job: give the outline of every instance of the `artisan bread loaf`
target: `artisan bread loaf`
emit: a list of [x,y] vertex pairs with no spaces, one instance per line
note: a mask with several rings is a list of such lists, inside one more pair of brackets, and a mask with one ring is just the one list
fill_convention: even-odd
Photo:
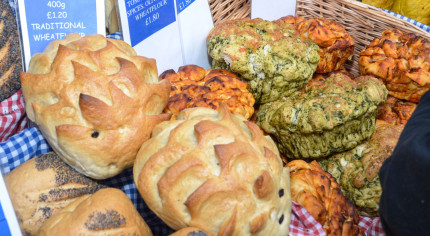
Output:
[[258,126],[237,114],[231,114],[223,103],[218,111],[201,107],[186,109],[179,113],[176,120],[163,122],[155,127],[151,139],[144,143],[137,156],[133,170],[134,180],[140,193],[150,209],[172,228],[176,230],[190,226],[199,228],[211,235],[288,235],[291,210],[291,201],[289,183],[289,169],[282,166],[282,162],[275,144],[269,136],[264,136]]
[[121,190],[113,188],[105,188],[91,195],[86,195],[81,197],[67,206],[61,211],[54,215],[42,225],[38,233],[39,236],[56,235],[129,235],[152,236],[152,232],[137,211],[129,198]]
[[342,69],[345,62],[352,58],[354,49],[354,40],[342,26],[333,20],[320,17],[306,19],[302,17],[295,17],[291,15],[278,19],[279,24],[293,24],[303,39],[310,39],[316,43],[319,47],[318,53],[320,57],[319,63],[315,73],[326,73],[336,71]]
[[204,68],[194,65],[186,65],[180,67],[177,73],[172,69],[164,72],[160,75],[159,79],[168,79],[171,84],[171,89],[169,101],[165,110],[175,115],[184,109],[194,107],[206,107],[218,110],[221,103],[225,104],[231,112],[243,115],[245,118],[250,119],[254,112],[254,106],[255,100],[252,94],[248,91],[249,87],[248,83],[240,80],[238,76],[228,70],[220,69],[213,69],[205,70]]
[[138,150],[144,141],[149,138],[153,127],[158,123],[169,118],[169,114],[160,115],[168,101],[170,89],[169,81],[165,80],[159,82],[155,60],[136,55],[132,47],[120,40],[108,39],[100,35],[93,35],[82,37],[76,34],[68,34],[64,40],[58,40],[50,43],[43,53],[35,54],[30,61],[28,73],[22,72],[21,79],[28,117],[37,124],[50,145],[63,160],[80,172],[95,179],[103,179],[116,175],[126,168],[132,166]]
[[322,170],[318,163],[315,161],[308,163],[302,160],[293,160],[286,165],[291,169],[290,175],[291,181],[291,191],[292,199],[304,207],[322,226],[328,236],[342,235],[343,236],[352,236],[365,235],[358,224],[359,222],[359,216],[352,202],[344,196],[339,185],[333,177],[328,173]]
[[27,161],[13,170],[5,176],[5,182],[13,205],[16,213],[21,230],[26,235],[35,235],[42,224],[52,215],[59,211],[82,195],[93,193],[104,187],[104,186],[88,178],[77,172],[65,163],[54,152],[49,152],[33,158]]
[[19,74],[22,69],[21,53],[16,21],[12,10],[7,0],[0,0],[0,102],[8,98],[21,88],[21,84],[20,86]]

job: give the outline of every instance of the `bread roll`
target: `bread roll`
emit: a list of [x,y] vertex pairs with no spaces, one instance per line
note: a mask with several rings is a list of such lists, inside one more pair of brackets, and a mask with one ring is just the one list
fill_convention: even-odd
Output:
[[54,235],[129,235],[152,236],[152,232],[137,211],[129,198],[121,190],[113,188],[99,190],[99,191],[91,195],[86,195],[81,197],[67,206],[61,211],[54,215],[42,225],[38,233],[39,236]]
[[186,109],[179,113],[176,120],[163,122],[156,126],[151,139],[144,143],[138,154],[133,170],[134,180],[140,193],[150,209],[172,228],[176,230],[190,226],[197,227],[212,235],[288,235],[291,210],[291,201],[289,183],[289,169],[282,166],[282,162],[275,144],[269,136],[265,136],[256,124],[248,121],[242,116],[237,114],[232,115],[223,103],[218,111],[201,107]]
[[106,187],[82,175],[63,162],[55,153],[49,152],[30,159],[9,173],[5,177],[5,182],[23,234],[28,235],[35,235],[42,224],[51,216],[82,195],[94,193],[100,189]]
[[116,175],[124,169],[132,166],[138,150],[144,141],[149,138],[153,127],[159,122],[171,118],[168,114],[160,115],[168,101],[170,90],[169,81],[165,80],[159,82],[155,60],[137,56],[133,48],[121,40],[107,39],[100,35],[93,35],[82,37],[76,34],[69,34],[62,40],[57,40],[50,43],[43,53],[35,54],[30,61],[28,73],[22,72],[21,79],[24,98],[28,117],[38,125],[42,133],[56,153],[67,163],[80,172],[95,179],[104,179]]
[[168,79],[171,84],[171,89],[169,101],[165,110],[175,115],[184,109],[194,107],[206,107],[218,110],[220,103],[224,103],[232,113],[242,114],[247,120],[254,114],[254,106],[255,100],[252,94],[248,91],[249,87],[248,83],[240,80],[238,76],[228,70],[220,69],[213,69],[205,70],[204,68],[194,65],[186,65],[180,67],[177,73],[172,69],[164,72],[160,75],[159,79]]

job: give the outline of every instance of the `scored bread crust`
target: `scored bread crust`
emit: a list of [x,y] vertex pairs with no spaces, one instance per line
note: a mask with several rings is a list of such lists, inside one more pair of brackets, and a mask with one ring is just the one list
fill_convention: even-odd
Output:
[[359,217],[352,202],[343,195],[340,186],[332,176],[323,170],[315,160],[308,164],[302,160],[294,160],[285,165],[290,168],[291,190],[292,199],[304,207],[323,227],[327,235],[341,235],[345,236],[350,235],[365,235],[358,224],[359,222]]
[[219,112],[208,108],[198,107],[183,110],[174,120],[161,123],[155,127],[152,137],[141,148],[136,159],[133,171],[135,184],[149,208],[175,231],[189,226],[197,227],[212,235],[288,235],[291,207],[288,167],[284,169],[276,146],[269,136],[264,136],[256,124],[245,120],[242,116],[230,113],[225,105],[221,105]]
[[28,160],[5,176],[5,182],[22,232],[26,235],[35,235],[43,223],[54,214],[81,196],[87,194],[91,194],[106,186],[102,185],[95,181],[77,172],[60,159],[54,152],[49,152]]
[[135,208],[133,204],[126,194],[120,190],[115,188],[107,188],[90,195],[84,195],[68,205],[62,210],[54,215],[43,224],[38,233],[38,236],[49,235],[133,235],[152,236],[152,232],[139,213]]
[[34,55],[31,60],[28,73],[22,72],[21,79],[24,98],[27,105],[26,110],[28,117],[37,124],[50,145],[64,161],[82,173],[96,179],[103,179],[114,176],[126,168],[132,166],[138,150],[144,141],[148,139],[153,128],[157,123],[170,118],[170,114],[161,114],[167,102],[170,90],[169,81],[165,80],[158,82],[158,76],[155,60],[136,55],[132,47],[120,40],[107,39],[100,35],[93,35],[82,37],[76,34],[70,34],[63,40],[54,41],[41,53]]
[[411,33],[404,33],[396,29],[392,30],[385,30],[380,38],[376,38],[360,53],[359,64],[361,75],[372,75],[383,81],[386,85],[390,95],[399,99],[406,100],[411,102],[418,103],[422,95],[426,93],[430,88],[430,40]]
[[303,39],[310,39],[316,43],[319,47],[318,53],[320,57],[320,60],[315,73],[326,73],[336,71],[342,69],[345,62],[352,58],[354,50],[354,40],[348,32],[339,24],[333,20],[320,17],[306,19],[302,17],[295,17],[290,15],[279,19],[278,23],[286,23],[295,25],[296,30],[297,30]]
[[17,29],[16,21],[12,10],[10,6],[8,1],[2,0],[0,2],[0,73],[0,102],[8,98],[21,88],[19,77],[19,74],[22,69],[22,62],[19,37]]
[[249,84],[240,80],[238,76],[228,70],[220,69],[212,69],[206,70],[201,67],[194,65],[187,65],[179,67],[177,74],[174,70],[167,70],[160,75],[159,79],[168,79],[171,84],[171,89],[169,101],[165,110],[175,115],[185,108],[198,107],[206,107],[218,110],[221,103],[225,103],[231,112],[240,114],[248,119],[254,114],[254,106],[255,100],[252,95],[247,89],[249,89]]

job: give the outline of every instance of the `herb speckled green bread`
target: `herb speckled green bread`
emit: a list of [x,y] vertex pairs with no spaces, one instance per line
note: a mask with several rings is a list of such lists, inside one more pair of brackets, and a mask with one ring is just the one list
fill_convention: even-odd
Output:
[[381,82],[372,77],[360,77],[354,80],[343,74],[337,73],[326,79],[314,79],[303,89],[288,97],[284,97],[278,101],[262,105],[257,114],[257,123],[268,133],[276,137],[279,150],[288,158],[309,158],[316,159],[353,148],[372,135],[374,129],[378,105],[385,101],[387,94],[387,90]]
[[351,150],[333,155],[327,159],[318,162],[324,170],[328,172],[336,179],[345,195],[353,201],[361,215],[374,216],[379,216],[379,202],[382,191],[379,179],[378,173],[384,161],[390,156],[396,145],[404,126],[402,125],[393,125],[381,120],[377,120],[375,131],[370,140],[363,143]]
[[320,58],[318,54],[319,46],[310,40],[302,40],[295,29],[294,25],[275,21],[266,21],[258,18],[256,19],[241,19],[222,22],[212,29],[207,38],[208,53],[212,59],[212,68],[228,69],[238,74],[241,78],[250,84],[250,90],[254,97],[257,104],[270,102],[291,94],[305,85],[311,78],[317,67]]

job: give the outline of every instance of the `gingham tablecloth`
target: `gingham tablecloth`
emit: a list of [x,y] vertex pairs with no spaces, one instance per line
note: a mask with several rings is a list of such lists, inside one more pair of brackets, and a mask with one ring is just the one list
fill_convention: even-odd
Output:
[[0,103],[0,142],[6,141],[9,137],[19,132],[27,127],[28,125],[27,119],[25,115],[24,101],[21,90],[19,90],[9,98],[1,102]]

